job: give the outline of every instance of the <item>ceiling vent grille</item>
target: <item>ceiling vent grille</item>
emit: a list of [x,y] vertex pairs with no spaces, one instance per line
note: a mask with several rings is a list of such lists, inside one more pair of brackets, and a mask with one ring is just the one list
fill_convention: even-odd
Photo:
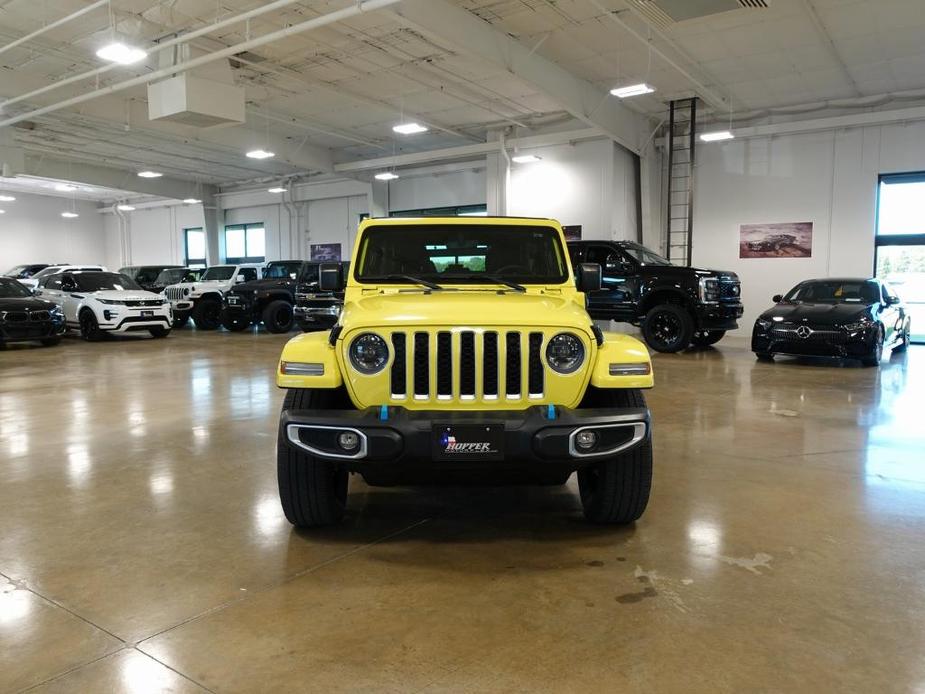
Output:
[[651,23],[660,28],[665,29],[675,23],[687,20],[696,19],[723,12],[742,9],[768,9],[770,0],[629,0],[630,6]]

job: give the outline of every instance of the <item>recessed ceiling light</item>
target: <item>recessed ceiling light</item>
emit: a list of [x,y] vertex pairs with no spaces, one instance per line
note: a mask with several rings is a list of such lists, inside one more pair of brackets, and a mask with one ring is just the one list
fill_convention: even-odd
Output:
[[13,196],[5,195],[0,195],[0,202],[12,202],[16,200],[17,199]]
[[275,187],[268,189],[268,192],[276,194],[286,193],[287,189],[283,187]]
[[393,131],[400,134],[407,135],[423,133],[428,131],[427,127],[415,122],[408,123],[404,123],[393,126]]
[[542,157],[530,154],[525,155],[516,155],[511,158],[514,163],[532,163],[540,161]]
[[99,49],[96,53],[97,57],[107,61],[119,64],[126,65],[132,64],[144,59],[147,55],[146,51],[136,47],[129,46],[120,42],[113,42]]
[[119,211],[135,211],[136,207],[126,204],[120,204],[116,206]]
[[137,176],[144,178],[158,178],[163,176],[163,174],[155,171],[146,170],[138,172]]
[[61,216],[65,218],[76,218],[80,215],[74,212],[66,211],[61,213]]
[[375,179],[383,181],[388,181],[398,179],[399,177],[398,175],[392,172],[384,172],[375,175]]
[[710,142],[733,139],[734,137],[733,133],[727,130],[725,131],[721,131],[709,132],[701,134],[700,137],[701,141]]
[[60,192],[64,192],[75,191],[77,187],[69,184],[55,184],[55,190]]
[[5,214],[5,210],[1,209],[0,210],[0,214]]
[[249,158],[256,159],[265,159],[274,157],[275,153],[265,150],[261,149],[257,149],[246,152],[246,156]]
[[651,93],[655,91],[654,87],[644,83],[641,83],[622,87],[615,88],[610,91],[611,94],[620,98],[624,98]]
[[186,204],[198,204],[202,202],[201,200],[194,198],[187,198],[182,201]]

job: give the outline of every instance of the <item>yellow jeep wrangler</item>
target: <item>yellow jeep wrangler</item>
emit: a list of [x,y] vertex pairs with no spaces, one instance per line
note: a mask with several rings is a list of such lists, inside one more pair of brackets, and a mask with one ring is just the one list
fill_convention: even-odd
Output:
[[372,486],[454,479],[481,473],[492,480],[563,485],[576,470],[584,515],[595,523],[628,523],[640,518],[648,502],[652,470],[650,418],[641,389],[653,387],[650,357],[643,344],[630,336],[605,332],[593,324],[585,309],[585,293],[601,288],[601,266],[583,263],[573,276],[561,226],[551,219],[457,217],[410,219],[367,219],[359,227],[348,278],[338,264],[322,267],[320,282],[322,291],[346,290],[343,311],[331,333],[306,333],[287,342],[278,365],[277,385],[287,390],[281,414],[277,452],[279,492],[285,515],[296,527],[334,524],[344,517],[349,475],[357,472]]

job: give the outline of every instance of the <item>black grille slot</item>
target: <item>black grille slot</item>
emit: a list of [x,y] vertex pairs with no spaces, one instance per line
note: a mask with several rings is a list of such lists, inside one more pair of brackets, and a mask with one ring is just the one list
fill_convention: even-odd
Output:
[[27,316],[26,312],[18,311],[10,311],[5,314],[5,320],[8,322],[24,322],[27,320]]
[[475,396],[475,334],[472,332],[463,332],[460,336],[460,356],[459,360],[460,368],[460,395],[465,396]]
[[437,336],[437,396],[452,396],[452,334],[449,332],[439,332]]
[[32,311],[29,316],[31,321],[40,322],[46,321],[50,320],[50,313],[47,311]]
[[417,332],[414,336],[414,394],[417,396],[429,396],[429,337],[427,332]]
[[484,334],[483,341],[483,394],[486,396],[498,396],[498,334],[494,332],[489,332]]
[[398,395],[404,396],[407,391],[407,377],[406,370],[407,366],[406,357],[406,335],[403,333],[392,333],[392,342],[394,353],[394,358],[391,370],[391,394]]
[[529,334],[528,389],[528,393],[532,395],[538,395],[543,393],[544,381],[544,374],[540,356],[541,347],[543,339],[542,333],[533,332]]
[[519,396],[521,392],[521,360],[520,333],[506,333],[506,368],[505,391],[506,395],[511,396]]

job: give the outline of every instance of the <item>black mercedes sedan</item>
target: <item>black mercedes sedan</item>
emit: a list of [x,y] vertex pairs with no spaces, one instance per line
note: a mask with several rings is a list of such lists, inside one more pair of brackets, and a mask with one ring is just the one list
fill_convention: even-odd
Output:
[[8,342],[31,341],[39,341],[46,346],[58,344],[66,328],[64,315],[59,307],[54,303],[34,297],[28,289],[16,280],[0,276],[0,348]]
[[776,354],[804,356],[825,356],[860,359],[867,367],[880,364],[884,348],[905,349],[910,340],[910,317],[900,298],[890,286],[877,279],[851,278],[827,278],[802,281],[783,296],[777,295],[772,298],[776,305],[759,316],[753,329],[752,350],[759,359],[770,359]]

